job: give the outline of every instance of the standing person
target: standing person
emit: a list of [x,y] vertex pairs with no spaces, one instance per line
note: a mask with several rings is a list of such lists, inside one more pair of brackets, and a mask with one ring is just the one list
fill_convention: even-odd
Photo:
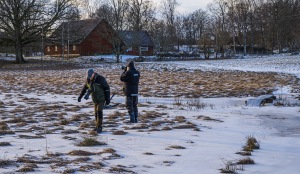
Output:
[[95,73],[93,69],[88,69],[87,74],[87,78],[85,83],[78,98],[78,102],[81,102],[83,95],[86,100],[88,99],[90,94],[91,94],[93,103],[94,103],[94,109],[96,124],[96,128],[94,129],[98,132],[96,133],[100,133],[102,132],[103,112],[103,108],[104,104],[109,105],[110,101],[110,88],[105,78],[99,74]]
[[128,113],[130,117],[130,122],[133,123],[137,123],[138,114],[138,110],[137,106],[138,102],[138,87],[140,75],[139,71],[136,70],[133,61],[129,61],[127,65],[125,70],[121,76],[120,79],[124,83],[123,87],[123,91],[126,97],[126,107],[128,111]]

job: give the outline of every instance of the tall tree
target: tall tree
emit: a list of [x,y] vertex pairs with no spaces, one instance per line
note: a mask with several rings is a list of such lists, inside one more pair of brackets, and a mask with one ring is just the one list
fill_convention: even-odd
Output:
[[164,20],[166,24],[167,29],[167,33],[168,43],[172,50],[174,49],[174,42],[175,44],[177,39],[176,32],[176,28],[175,24],[176,16],[176,8],[177,8],[179,4],[178,4],[177,0],[162,0],[162,15]]
[[228,5],[226,0],[214,0],[214,3],[216,4],[210,4],[209,9],[211,12],[213,16],[213,22],[216,23],[212,26],[214,26],[216,46],[216,57],[217,59],[217,54],[218,50],[221,54],[221,57],[224,58],[225,52],[225,46],[228,45],[230,37],[228,30],[227,14],[228,12]]
[[128,21],[129,29],[135,31],[139,31],[146,30],[149,26],[150,25],[149,23],[153,21],[155,17],[155,9],[153,4],[152,1],[146,0],[129,0],[129,7],[127,21]]
[[[133,37],[134,41],[132,47],[140,48],[142,41],[142,40],[140,32],[147,29],[150,25],[150,23],[154,20],[155,10],[152,1],[146,0],[129,0],[129,6],[128,13],[127,22],[129,29],[129,30],[134,31]],[[141,54],[141,50],[139,50],[139,54]]]
[[38,41],[40,37],[50,29],[57,20],[64,18],[69,11],[68,10],[72,5],[72,0],[58,0],[54,1],[48,0],[0,0],[0,28],[6,35],[4,39],[10,44],[15,47],[16,59],[16,63],[21,63],[25,62],[23,55],[23,48],[27,45],[34,42]]
[[[100,31],[98,34],[107,39],[113,46],[116,57],[116,62],[120,62],[120,55],[125,51],[124,44],[120,38],[118,34],[118,32],[124,30],[125,28],[126,17],[128,10],[129,3],[128,0],[107,0],[97,9],[95,14],[94,17],[99,18],[105,18],[112,28],[108,27],[107,30]],[[110,15],[104,14],[109,10]]]

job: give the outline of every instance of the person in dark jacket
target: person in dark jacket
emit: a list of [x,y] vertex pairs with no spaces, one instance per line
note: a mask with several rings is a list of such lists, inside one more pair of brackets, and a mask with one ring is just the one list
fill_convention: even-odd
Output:
[[124,83],[123,87],[123,91],[126,97],[126,107],[128,111],[128,113],[130,117],[130,122],[133,123],[137,123],[138,114],[138,110],[137,106],[138,102],[138,88],[139,84],[140,72],[135,68],[134,63],[133,61],[129,61],[127,65],[125,70],[121,76],[120,79]]
[[86,100],[88,99],[90,94],[91,94],[94,105],[94,110],[96,123],[96,127],[95,130],[99,133],[103,132],[102,131],[103,113],[103,109],[104,105],[109,105],[110,101],[110,88],[105,78],[99,74],[95,73],[93,69],[89,69],[87,72],[87,78],[85,83],[78,98],[78,102],[81,102],[83,95]]

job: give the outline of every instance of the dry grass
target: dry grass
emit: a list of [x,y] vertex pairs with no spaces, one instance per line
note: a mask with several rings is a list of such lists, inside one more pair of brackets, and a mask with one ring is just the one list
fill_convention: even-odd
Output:
[[242,159],[237,162],[237,164],[243,165],[250,164],[255,164],[254,160],[248,157],[243,159]]
[[70,152],[69,151],[68,155],[77,156],[88,156],[95,155],[95,153],[87,151],[81,150],[74,150]]
[[128,133],[122,130],[116,130],[118,131],[113,131],[112,134],[115,135],[126,135]]
[[17,172],[25,173],[30,172],[34,172],[36,167],[37,168],[39,167],[35,164],[33,164],[29,163],[31,164],[26,164],[17,170]]
[[153,153],[149,152],[146,152],[142,154],[146,155],[155,155]]
[[[224,97],[233,96],[237,97],[242,96],[267,94],[274,90],[275,87],[280,85],[285,86],[289,85],[297,87],[297,80],[295,76],[272,73],[247,72],[235,71],[196,71],[192,72],[183,70],[171,71],[167,67],[163,73],[146,65],[141,64],[138,68],[143,76],[140,80],[140,91],[142,96],[162,97],[171,96],[195,98],[204,97]],[[55,66],[44,67],[40,70],[29,71],[26,73],[20,73],[15,70],[19,67],[13,67],[14,71],[2,71],[1,79],[6,85],[1,86],[2,91],[18,90],[21,84],[24,92],[29,93],[38,91],[43,92],[47,92],[63,94],[79,94],[82,85],[84,81],[82,71],[72,71],[72,73],[66,73],[58,69],[79,69],[75,66],[69,66],[63,67],[55,65]],[[120,70],[113,71],[101,71],[102,75],[106,77],[109,84],[113,84],[116,89],[122,89],[122,82],[119,81]],[[122,90],[117,90],[113,92],[117,95],[122,95]],[[22,69],[32,70],[27,63]],[[118,68],[109,65],[103,64],[103,67]],[[53,109],[54,106],[50,108],[46,107],[43,109],[48,110]],[[22,81],[22,83],[16,85],[15,81]],[[31,102],[37,102],[33,99],[27,99]],[[79,108],[74,107],[71,111],[75,111]],[[185,84],[185,88],[181,88],[181,84]],[[157,80],[154,84],[152,79]],[[58,71],[50,71],[55,69]],[[62,110],[64,107],[60,106]]]
[[202,116],[197,116],[197,119],[200,119],[206,121],[220,122],[224,122],[224,121],[216,119],[210,118],[212,117],[204,116],[200,115]]
[[111,154],[116,152],[117,151],[111,148],[106,148],[108,149],[104,149],[101,153],[111,153]]
[[253,154],[249,151],[243,151],[235,153],[243,156],[251,156]]
[[0,146],[10,146],[12,145],[8,142],[0,142]]
[[239,170],[242,171],[244,170],[243,166],[238,165],[232,161],[230,161],[224,162],[223,160],[224,166],[224,167],[218,170],[220,170],[220,173],[230,173],[237,174]]
[[4,160],[0,159],[0,168],[2,168],[10,166],[15,165],[15,162],[11,160]]
[[186,122],[186,118],[183,116],[176,116],[174,119],[174,121],[176,121],[180,123]]
[[99,146],[106,145],[106,143],[102,142],[99,141],[94,138],[84,138],[82,141],[77,144],[77,146]]
[[110,173],[123,173],[134,174],[137,173],[133,171],[128,169],[127,168],[126,166],[118,165],[117,166],[111,167],[109,170]]
[[258,141],[254,137],[250,135],[251,136],[247,136],[246,139],[246,143],[243,147],[243,151],[249,151],[251,152],[255,149],[259,149],[260,147],[260,145]]
[[178,145],[172,145],[167,148],[176,149],[187,149],[185,147]]
[[192,124],[184,124],[180,125],[177,125],[173,126],[173,129],[195,129],[196,127],[196,125]]
[[80,132],[77,130],[73,130],[69,129],[71,130],[65,130],[60,133],[65,134],[76,134]]

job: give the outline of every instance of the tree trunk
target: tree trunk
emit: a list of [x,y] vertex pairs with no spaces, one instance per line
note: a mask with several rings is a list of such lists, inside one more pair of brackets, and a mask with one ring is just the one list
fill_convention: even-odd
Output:
[[246,30],[246,26],[243,26],[243,40],[244,54],[243,52],[244,56],[246,56],[247,52],[247,41]]
[[25,63],[25,61],[23,55],[22,46],[20,42],[17,42],[15,47],[16,57],[16,62],[19,63]]
[[116,60],[117,58],[116,62],[119,63],[120,63],[120,54],[118,52],[116,55]]

